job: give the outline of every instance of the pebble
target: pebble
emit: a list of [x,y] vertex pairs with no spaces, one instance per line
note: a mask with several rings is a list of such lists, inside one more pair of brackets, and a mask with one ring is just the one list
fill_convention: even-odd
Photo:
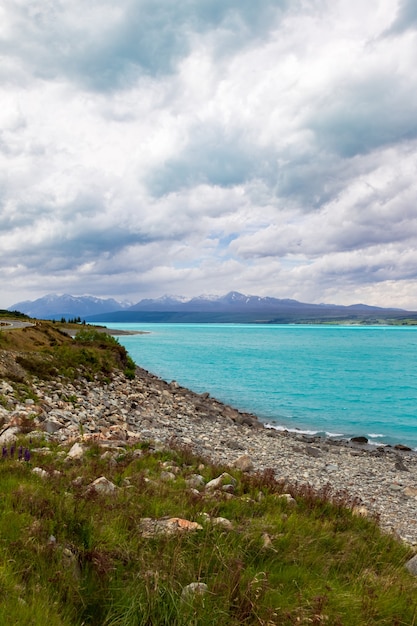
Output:
[[[417,454],[404,446],[375,448],[365,444],[314,437],[266,428],[254,415],[243,413],[218,401],[207,394],[198,394],[173,383],[167,383],[138,367],[136,378],[128,381],[122,374],[115,373],[108,384],[81,379],[74,382],[34,381],[33,389],[40,401],[35,405],[14,401],[9,407],[1,407],[2,428],[25,416],[30,416],[36,426],[35,430],[44,430],[46,439],[73,444],[68,456],[75,460],[84,454],[83,441],[96,441],[110,447],[122,447],[140,441],[151,441],[154,448],[160,449],[173,443],[190,449],[201,457],[226,466],[240,466],[250,472],[272,469],[277,479],[287,483],[308,484],[318,489],[331,485],[333,492],[344,493],[349,501],[368,515],[377,515],[382,528],[410,544],[417,545]],[[0,379],[0,389],[10,397],[14,395],[9,383]],[[233,488],[233,481],[223,479],[222,488]]]

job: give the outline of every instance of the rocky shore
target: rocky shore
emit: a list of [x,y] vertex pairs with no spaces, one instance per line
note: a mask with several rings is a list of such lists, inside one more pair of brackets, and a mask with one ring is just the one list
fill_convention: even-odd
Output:
[[406,449],[386,447],[369,449],[360,444],[316,438],[266,428],[254,415],[242,413],[213,399],[207,394],[197,394],[179,386],[176,382],[167,383],[138,367],[135,380],[127,380],[122,374],[114,374],[109,384],[81,380],[71,383],[63,379],[48,381],[34,380],[33,388],[38,400],[19,401],[12,386],[0,376],[0,392],[4,400],[0,410],[0,445],[4,445],[22,430],[33,430],[32,439],[39,430],[47,437],[65,443],[92,439],[104,446],[121,447],[140,441],[151,441],[156,447],[172,443],[189,446],[196,453],[221,464],[236,465],[245,471],[273,469],[277,478],[293,483],[307,483],[318,489],[330,485],[333,491],[346,491],[355,503],[357,514],[378,516],[382,528],[411,544],[417,544],[417,454]]

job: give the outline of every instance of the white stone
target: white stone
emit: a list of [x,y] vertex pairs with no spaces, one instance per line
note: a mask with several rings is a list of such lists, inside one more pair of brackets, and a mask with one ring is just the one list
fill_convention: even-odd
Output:
[[16,436],[20,431],[18,427],[11,427],[4,431],[0,436],[0,445],[10,444],[16,441]]
[[189,600],[196,596],[201,596],[208,592],[208,588],[205,583],[197,582],[193,582],[183,588],[181,596],[182,601]]
[[367,508],[364,506],[354,506],[352,509],[353,516],[354,515],[360,517],[368,517],[369,513]]
[[44,469],[39,467],[36,467],[32,469],[32,473],[33,473],[39,476],[44,479],[45,478],[47,478],[48,474]]
[[103,476],[101,476],[91,483],[88,487],[88,489],[92,489],[100,493],[107,494],[114,493],[117,489],[116,485]]
[[330,464],[326,464],[325,469],[327,472],[331,473],[339,470],[338,465],[329,463]]
[[83,447],[80,443],[77,442],[73,444],[73,445],[68,453],[67,458],[74,459],[81,459],[84,455],[85,451]]
[[296,501],[291,494],[287,493],[285,493],[278,496],[278,499],[285,500],[288,504],[293,506],[296,505]]
[[236,486],[237,482],[236,479],[226,472],[217,477],[218,478],[213,479],[206,484],[206,490],[210,491],[213,490],[220,489],[224,486],[229,485]]
[[231,530],[233,529],[233,525],[231,521],[226,518],[222,517],[214,517],[216,518],[211,518],[211,524],[214,526],[218,526],[226,530]]

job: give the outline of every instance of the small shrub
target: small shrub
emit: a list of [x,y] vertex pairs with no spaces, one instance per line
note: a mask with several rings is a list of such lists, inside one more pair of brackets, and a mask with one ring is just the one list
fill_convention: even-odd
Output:
[[41,379],[50,379],[54,377],[58,374],[58,370],[52,356],[46,355],[41,355],[34,353],[35,354],[20,355],[16,357],[16,362],[20,365],[30,374],[36,376]]

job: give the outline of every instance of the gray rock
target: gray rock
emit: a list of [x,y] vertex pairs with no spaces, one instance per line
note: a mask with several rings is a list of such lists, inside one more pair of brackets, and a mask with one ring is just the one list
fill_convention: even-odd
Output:
[[394,483],[392,483],[389,487],[391,491],[398,492],[402,491],[402,486],[398,484]]
[[253,470],[254,469],[254,465],[252,460],[251,459],[248,455],[243,455],[237,459],[232,465],[243,472],[249,472]]
[[351,442],[361,444],[366,444],[368,443],[368,439],[366,437],[362,436],[358,436],[350,439]]
[[162,473],[161,471],[160,477],[162,481],[167,482],[174,481],[175,479],[175,475],[173,472],[169,471],[163,471]]
[[398,459],[395,464],[395,468],[396,470],[408,472],[409,470],[407,466],[406,467],[402,460],[403,459]]
[[6,394],[13,393],[14,391],[13,387],[5,381],[2,381],[0,389],[2,394],[3,393]]
[[234,450],[244,450],[245,448],[242,444],[241,442],[234,440],[232,441],[228,441],[226,445],[231,449]]
[[142,518],[139,523],[139,529],[143,537],[150,538],[159,535],[174,535],[188,532],[192,532],[204,529],[201,525],[195,522],[180,518],[164,518],[158,519],[146,518]]
[[281,437],[281,432],[274,428],[268,428],[266,431],[266,436],[272,438],[277,438]]
[[97,493],[106,494],[112,494],[117,491],[116,485],[103,476],[101,476],[94,481],[89,485],[87,489],[96,491]]
[[323,456],[323,454],[320,449],[316,448],[312,446],[306,446],[305,450],[307,455],[312,457],[315,458],[319,458]]
[[223,517],[216,517],[210,519],[210,523],[214,526],[220,527],[226,530],[233,530],[233,526],[232,522],[228,519]]
[[332,473],[333,472],[338,471],[339,468],[338,465],[329,463],[325,465],[325,469],[328,473]]
[[63,424],[62,424],[54,419],[48,419],[43,422],[45,430],[50,434],[52,434],[64,427]]
[[414,555],[405,565],[405,566],[410,573],[414,576],[417,576],[417,555]]
[[185,481],[187,486],[194,489],[200,487],[204,486],[204,477],[198,474],[194,474],[191,476]]
[[287,493],[285,493],[278,496],[278,499],[286,501],[290,506],[296,506],[297,502],[296,501],[291,494]]

